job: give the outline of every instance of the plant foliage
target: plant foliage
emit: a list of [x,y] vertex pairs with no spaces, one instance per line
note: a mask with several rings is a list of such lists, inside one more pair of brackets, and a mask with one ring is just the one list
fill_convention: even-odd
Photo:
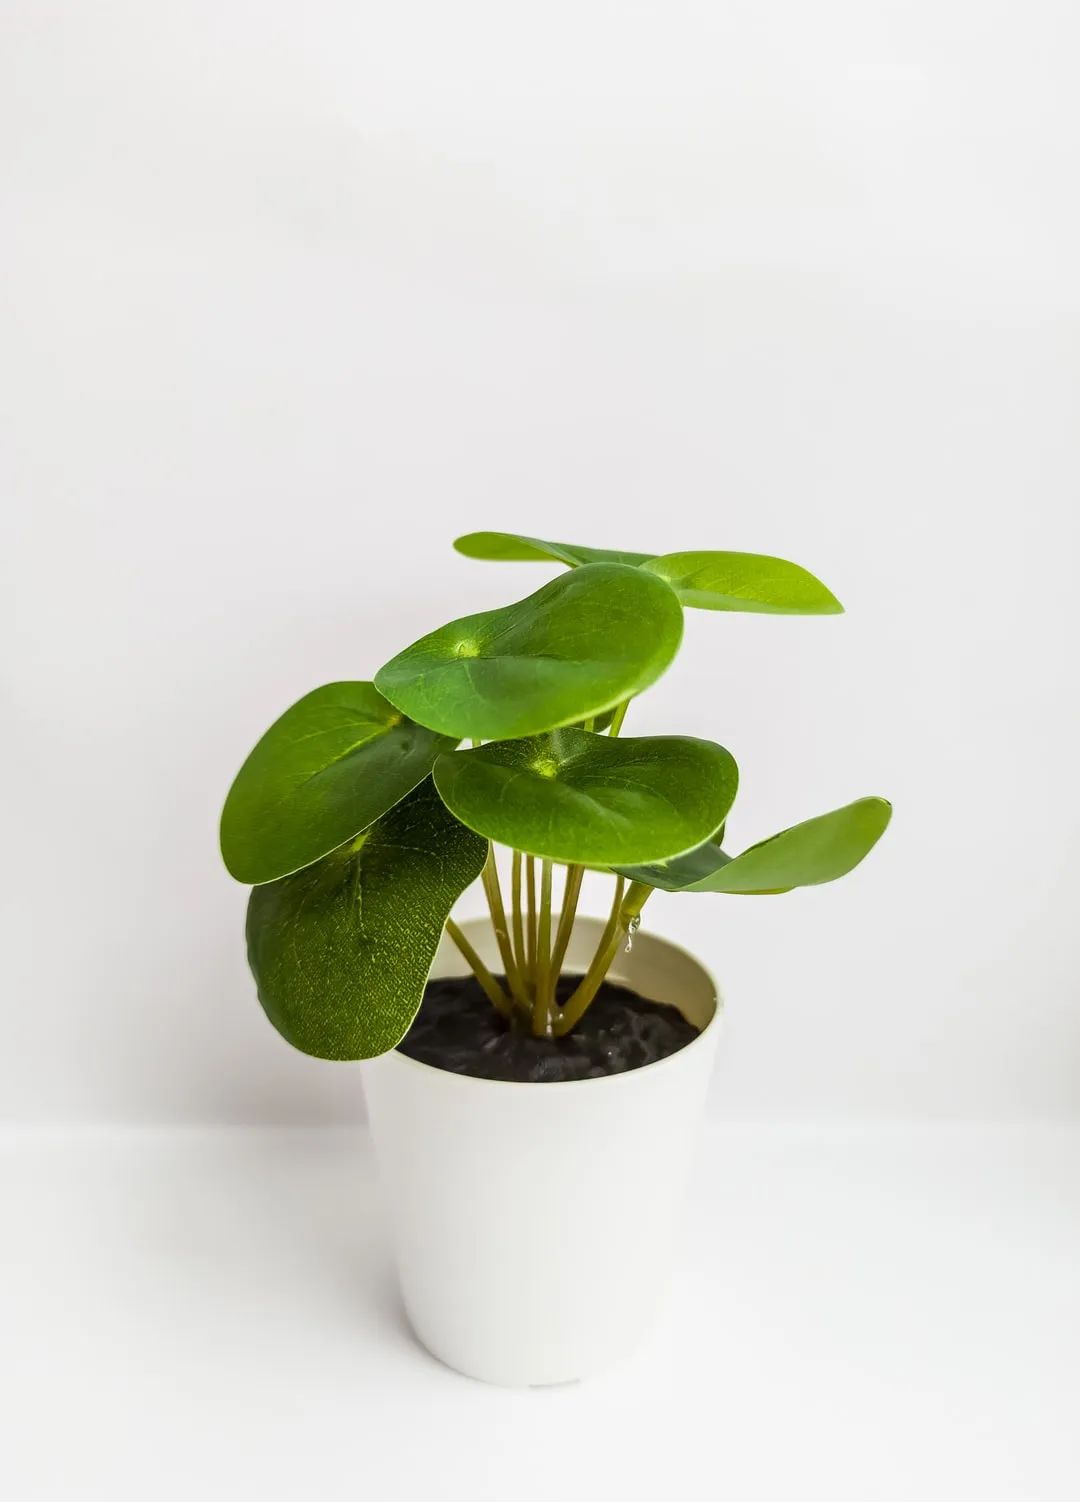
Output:
[[428,634],[396,656],[375,675],[376,686],[399,710],[440,733],[458,738],[497,740],[533,735],[594,716],[643,691],[658,679],[676,655],[682,636],[682,615],[672,591],[657,578],[627,564],[589,563],[510,606],[462,618]]
[[[733,856],[721,847],[739,776],[732,753],[714,742],[678,735],[621,737],[627,705],[665,673],[681,643],[684,609],[829,616],[843,609],[831,591],[808,571],[783,559],[739,552],[642,553],[596,549],[497,532],[477,532],[458,539],[454,547],[469,558],[562,564],[569,570],[511,605],[460,618],[421,637],[380,668],[373,681],[331,683],[302,697],[271,726],[246,759],[227,797],[221,821],[221,851],[230,874],[252,887],[247,924],[249,956],[261,1003],[274,1026],[300,1050],[328,1059],[368,1058],[394,1047],[412,1024],[443,928],[468,951],[449,914],[461,891],[482,874],[503,961],[505,981],[478,967],[481,982],[511,1024],[558,1036],[573,1028],[652,891],[764,895],[834,881],[862,862],[889,823],[890,804],[870,796],[794,826]],[[555,1002],[555,986],[586,868],[611,871],[617,884],[607,931],[589,971],[564,1006]],[[494,846],[513,851],[509,916],[504,904]],[[551,916],[555,867],[564,868],[562,919]]]

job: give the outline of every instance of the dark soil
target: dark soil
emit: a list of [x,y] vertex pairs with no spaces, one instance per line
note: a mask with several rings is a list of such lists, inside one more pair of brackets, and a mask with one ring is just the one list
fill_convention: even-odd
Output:
[[[674,1008],[646,1000],[627,988],[605,981],[581,1021],[565,1039],[539,1038],[504,1022],[476,980],[472,976],[429,981],[417,1016],[398,1049],[417,1061],[460,1074],[513,1082],[553,1082],[595,1078],[630,1070],[658,1061],[678,1051],[698,1036],[698,1030]],[[561,1003],[567,1000],[581,977],[565,976],[558,981],[557,998]]]

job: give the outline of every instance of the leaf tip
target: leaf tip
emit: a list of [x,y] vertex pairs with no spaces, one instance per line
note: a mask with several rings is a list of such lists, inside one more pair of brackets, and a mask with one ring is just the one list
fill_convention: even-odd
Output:
[[883,817],[883,829],[888,826],[893,814],[894,808],[893,803],[886,798],[875,795],[869,800],[877,806],[882,813]]
[[856,801],[863,806],[873,806],[880,810],[884,811],[886,821],[891,817],[893,810],[893,805],[891,801],[879,795],[868,795]]

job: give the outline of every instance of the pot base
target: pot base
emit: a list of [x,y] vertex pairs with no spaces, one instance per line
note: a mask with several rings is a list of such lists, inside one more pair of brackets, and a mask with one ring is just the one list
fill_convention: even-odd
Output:
[[[526,1350],[493,1360],[487,1351],[475,1353],[475,1365],[469,1360],[474,1354],[440,1349],[437,1342],[429,1341],[406,1310],[413,1336],[428,1355],[445,1368],[471,1380],[487,1385],[526,1391],[575,1387],[620,1365],[631,1357],[654,1331],[656,1319],[636,1328],[632,1338],[587,1350],[577,1349],[546,1367],[538,1364],[535,1352]],[[560,1359],[569,1363],[566,1367],[559,1364]]]

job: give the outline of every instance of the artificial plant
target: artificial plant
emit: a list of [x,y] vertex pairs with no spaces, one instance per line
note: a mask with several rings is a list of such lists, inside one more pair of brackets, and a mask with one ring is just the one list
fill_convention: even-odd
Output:
[[[232,876],[252,886],[247,923],[249,958],[265,1013],[287,1040],[306,1053],[332,1059],[368,1058],[395,1047],[414,1020],[442,932],[449,933],[506,1023],[561,1037],[579,1021],[653,891],[764,894],[832,881],[856,867],[882,834],[892,811],[885,799],[867,797],[786,830],[732,857],[720,844],[739,780],[735,760],[722,745],[688,736],[622,736],[628,704],[666,671],[681,644],[684,608],[818,616],[843,610],[828,588],[802,567],[773,557],[733,552],[646,554],[591,549],[484,531],[457,539],[456,549],[471,558],[563,563],[569,570],[515,604],[457,619],[414,642],[366,681],[328,684],[299,700],[262,736],[232,784],[221,819],[221,852]],[[586,869],[611,874],[612,908],[593,960],[564,1005],[554,999]],[[449,914],[458,896],[481,877],[501,958],[501,975],[489,971]],[[496,863],[496,844],[510,850],[508,901]],[[559,911],[554,907],[557,868],[561,869]]]

